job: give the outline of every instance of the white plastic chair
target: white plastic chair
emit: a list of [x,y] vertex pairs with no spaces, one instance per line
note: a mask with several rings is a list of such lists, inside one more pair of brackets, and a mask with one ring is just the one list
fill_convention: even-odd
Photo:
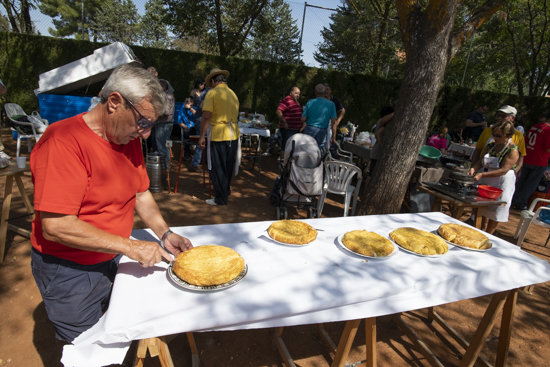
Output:
[[[20,157],[20,148],[22,139],[27,139],[28,147],[28,152],[30,153],[32,149],[32,143],[31,139],[34,138],[37,143],[44,132],[37,132],[37,126],[42,125],[46,127],[48,126],[48,121],[44,119],[39,119],[36,117],[31,115],[27,115],[22,108],[18,105],[14,103],[5,103],[4,107],[7,116],[14,124],[24,126],[30,126],[32,130],[32,134],[24,134],[20,131],[15,130],[18,132],[17,144],[16,157]],[[18,121],[11,117],[18,115],[26,116],[30,122],[24,122]],[[31,122],[34,120],[36,122]]]
[[337,147],[337,152],[340,157],[340,159],[335,159],[335,158],[331,156],[332,160],[336,161],[341,160],[339,161],[344,161],[349,163],[354,164],[353,159],[353,153],[342,149],[338,141],[335,142],[335,143]]
[[530,225],[533,223],[542,225],[546,227],[550,228],[550,224],[547,223],[540,220],[539,217],[541,210],[550,210],[550,207],[540,206],[535,212],[534,209],[538,202],[543,202],[549,204],[550,200],[540,198],[536,198],[530,205],[529,209],[521,211],[521,217],[515,234],[514,239],[518,238],[517,245],[521,248],[523,242]]
[[[355,215],[355,211],[359,192],[362,180],[362,171],[356,166],[349,163],[338,161],[329,161],[324,162],[325,168],[325,181],[322,194],[319,200],[318,207],[318,218],[321,217],[325,199],[328,192],[345,196],[344,213],[344,217],[348,216],[351,198],[353,194],[352,212],[351,216]],[[357,173],[357,178],[358,178],[356,186],[351,185],[351,180]]]

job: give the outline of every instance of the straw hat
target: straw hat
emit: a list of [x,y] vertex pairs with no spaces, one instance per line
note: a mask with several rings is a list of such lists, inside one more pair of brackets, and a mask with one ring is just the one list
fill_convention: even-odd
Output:
[[218,68],[213,68],[212,70],[211,68],[210,74],[205,78],[205,82],[208,87],[212,87],[211,84],[211,79],[215,76],[221,74],[225,75],[227,78],[230,74],[229,71],[225,70],[222,70]]

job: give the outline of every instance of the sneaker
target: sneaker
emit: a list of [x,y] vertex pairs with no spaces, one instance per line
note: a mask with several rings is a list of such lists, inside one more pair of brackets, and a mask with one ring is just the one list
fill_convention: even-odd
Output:
[[183,158],[184,161],[188,161],[192,159],[192,157],[188,155],[185,155]]
[[196,172],[200,169],[198,168],[200,167],[191,165],[188,169],[189,172]]
[[216,203],[214,198],[209,199],[205,200],[206,203],[210,205],[216,206],[218,204]]
[[12,158],[3,151],[0,151],[0,159],[10,159]]
[[265,152],[261,154],[263,155],[261,156],[270,156],[273,154],[269,152]]

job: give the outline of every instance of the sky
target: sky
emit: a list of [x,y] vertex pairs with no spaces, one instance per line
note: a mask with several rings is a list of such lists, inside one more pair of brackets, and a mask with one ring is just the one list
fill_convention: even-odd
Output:
[[[322,42],[321,30],[325,27],[328,28],[330,23],[330,15],[334,13],[333,11],[315,8],[307,6],[306,11],[306,15],[303,28],[302,49],[302,59],[306,65],[317,67],[321,66],[313,59],[313,54],[317,49],[316,45]],[[302,25],[305,1],[287,1],[292,7],[293,18],[297,20],[297,25],[300,31],[302,30]],[[335,9],[342,4],[340,0],[309,0],[307,4],[326,8]]]
[[[321,30],[325,27],[329,27],[330,21],[329,16],[334,13],[333,11],[310,7],[306,7],[306,13],[305,22],[303,21],[304,7],[305,1],[293,0],[286,0],[289,4],[292,11],[292,15],[295,20],[299,30],[302,31],[302,23],[304,23],[302,43],[302,59],[306,65],[316,67],[321,66],[313,59],[313,52],[317,49],[316,45],[322,41]],[[41,13],[36,9],[31,11],[31,16],[41,34],[48,35],[47,28],[53,26],[50,18]],[[335,9],[341,5],[341,0],[309,0],[307,4],[326,8]],[[143,15],[145,12],[144,5],[147,0],[134,0],[139,13]],[[5,13],[2,8],[2,14]]]

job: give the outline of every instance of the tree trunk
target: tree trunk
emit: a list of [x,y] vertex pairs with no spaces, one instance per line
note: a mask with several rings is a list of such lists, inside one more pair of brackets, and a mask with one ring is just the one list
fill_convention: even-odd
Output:
[[2,4],[3,4],[7,14],[10,24],[12,28],[12,32],[17,33],[22,33],[19,28],[19,26],[17,22],[17,14],[15,11],[15,16],[12,12],[12,10],[13,4],[8,0],[2,0]]
[[361,197],[360,215],[398,213],[417,158],[426,133],[447,64],[450,58],[449,47],[452,27],[456,14],[456,1],[436,1],[438,9],[431,9],[432,14],[415,9],[411,10],[404,17],[400,14],[400,25],[404,40],[407,62],[404,78],[400,89],[394,117],[388,124],[384,136],[383,154],[377,163],[376,169],[370,183]]
[[24,21],[24,27],[21,27],[21,31],[23,32],[23,31],[28,34],[34,34],[30,15],[30,8],[28,0],[21,0],[21,18],[23,23]]

